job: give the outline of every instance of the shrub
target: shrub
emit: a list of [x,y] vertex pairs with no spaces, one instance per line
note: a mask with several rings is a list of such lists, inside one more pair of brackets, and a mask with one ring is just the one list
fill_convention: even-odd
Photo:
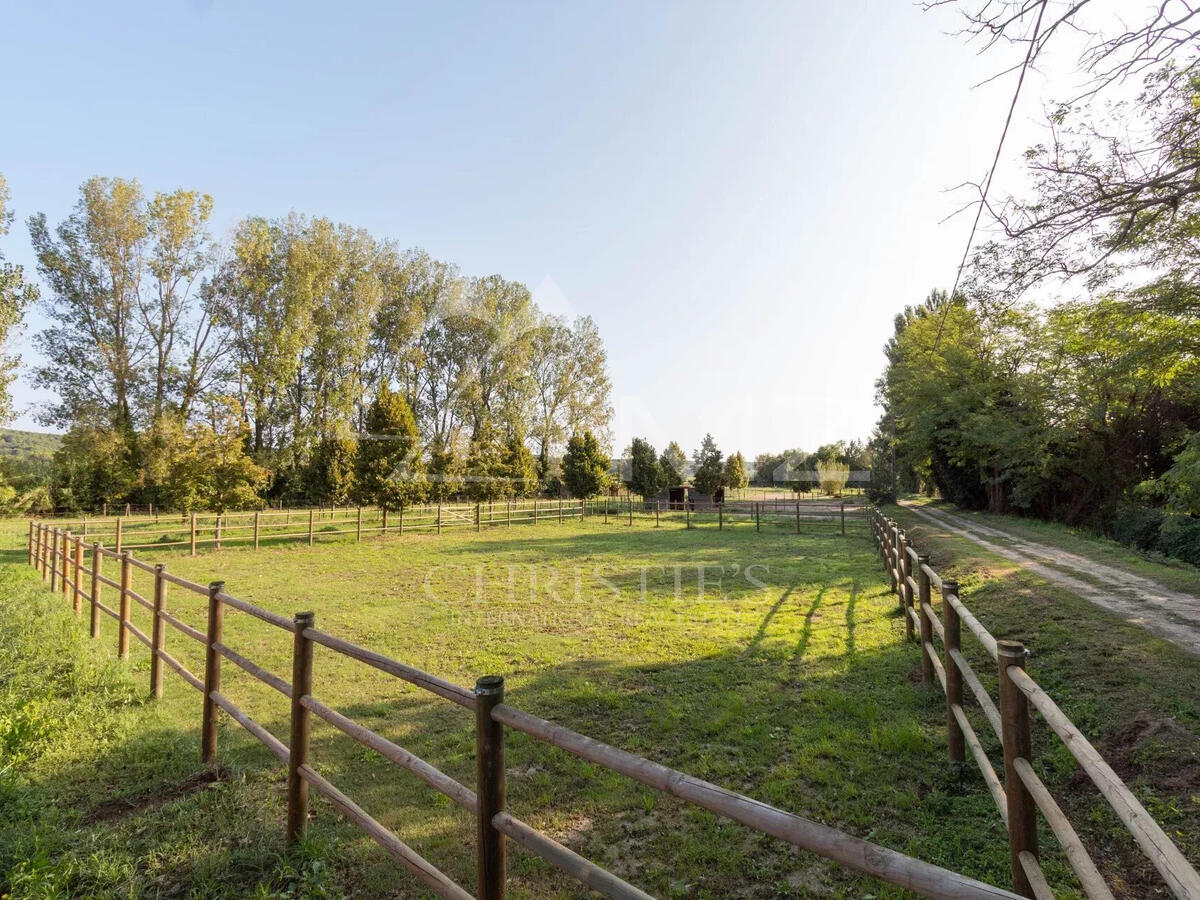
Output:
[[1182,515],[1171,515],[1164,518],[1161,525],[1159,535],[1159,547],[1169,556],[1200,567],[1200,518]]
[[1161,510],[1136,504],[1124,504],[1117,509],[1113,525],[1113,536],[1119,542],[1146,551],[1160,550],[1160,529],[1166,517]]

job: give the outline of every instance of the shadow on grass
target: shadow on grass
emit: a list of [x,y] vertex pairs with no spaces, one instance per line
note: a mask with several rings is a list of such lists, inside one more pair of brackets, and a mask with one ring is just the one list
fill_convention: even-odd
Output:
[[[913,650],[896,642],[856,655],[853,668],[844,666],[844,647],[815,639],[824,590],[807,609],[799,644],[780,649],[757,641],[752,656],[740,648],[680,663],[639,665],[592,659],[548,667],[509,692],[508,703],[634,753],[913,855],[998,883],[1006,877],[1007,851],[986,795],[977,783],[960,793],[947,779],[940,755],[941,706],[926,692],[907,684]],[[120,887],[207,896],[244,896],[265,884],[293,891],[318,860],[337,891],[364,897],[425,897],[415,881],[326,803],[314,800],[310,843],[296,853],[283,847],[283,766],[248,734],[223,717],[219,755],[228,777],[199,781],[197,729],[139,731],[112,742],[102,756],[62,768],[44,788],[68,810],[54,820],[65,836],[59,852],[72,860],[67,894],[102,894]],[[509,730],[507,738],[508,809],[599,864],[658,896],[899,896],[903,894]],[[474,885],[474,820],[414,777],[314,719],[312,764],[381,822],[470,891]],[[470,787],[474,781],[474,732],[470,712],[414,690],[394,699],[338,705],[342,712],[427,760]],[[525,896],[583,896],[569,878],[511,844],[510,883]],[[853,630],[859,593],[856,584],[843,620],[823,627]],[[281,715],[261,723],[286,740],[289,722]],[[127,814],[96,816],[97,809],[121,809],[113,795],[130,797]],[[807,653],[816,653],[800,674],[794,664]],[[175,679],[168,690],[187,690]]]

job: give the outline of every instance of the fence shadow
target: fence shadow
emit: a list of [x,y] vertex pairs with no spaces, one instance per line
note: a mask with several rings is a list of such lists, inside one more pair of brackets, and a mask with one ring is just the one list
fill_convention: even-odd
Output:
[[[952,795],[936,744],[942,709],[907,681],[913,650],[900,642],[856,653],[855,678],[845,680],[839,653],[830,653],[797,676],[789,650],[756,644],[681,662],[632,664],[606,659],[574,660],[527,673],[509,672],[508,703],[608,743],[915,856],[936,861],[945,852],[935,818],[917,799],[918,791],[941,790],[965,841],[976,823],[991,825],[986,797],[978,789]],[[681,883],[704,895],[749,897],[810,896],[815,885],[850,895],[902,896],[899,891],[694,808],[512,731],[507,735],[508,810],[576,851],[657,896],[677,894]],[[297,860],[283,845],[283,766],[254,739],[226,719],[220,734],[221,777],[205,780],[199,762],[199,729],[154,729],[112,744],[100,760],[78,760],[55,777],[78,787],[79,829],[134,836],[123,853],[171,858],[171,871],[157,874],[168,883],[238,896],[263,883],[286,884]],[[406,772],[323,724],[314,728],[310,757],[316,769],[469,891],[474,887],[474,819]],[[422,757],[466,785],[474,787],[474,728],[471,713],[435,697],[407,691],[400,697],[337,704],[338,710]],[[316,801],[310,839],[352,896],[426,897],[416,882],[329,805]],[[583,896],[569,878],[510,844],[510,884],[531,896]],[[1003,884],[1007,854],[987,826],[975,836],[973,857],[955,865],[976,877]],[[261,722],[286,740],[286,701]],[[822,591],[808,609],[800,644],[811,644]],[[170,692],[191,690],[172,678]]]

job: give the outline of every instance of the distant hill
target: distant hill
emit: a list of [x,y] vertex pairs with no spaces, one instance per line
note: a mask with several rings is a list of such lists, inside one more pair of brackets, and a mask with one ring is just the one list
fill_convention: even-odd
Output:
[[7,461],[31,462],[37,460],[49,460],[60,445],[61,435],[0,428],[0,460]]

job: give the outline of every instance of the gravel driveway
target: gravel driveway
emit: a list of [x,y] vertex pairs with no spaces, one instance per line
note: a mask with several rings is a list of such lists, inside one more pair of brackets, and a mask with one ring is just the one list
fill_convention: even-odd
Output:
[[948,532],[968,539],[1082,598],[1114,613],[1129,622],[1137,624],[1194,654],[1200,655],[1200,598],[1170,589],[1152,580],[1071,552],[1026,539],[996,527],[944,511],[904,505],[908,511]]

